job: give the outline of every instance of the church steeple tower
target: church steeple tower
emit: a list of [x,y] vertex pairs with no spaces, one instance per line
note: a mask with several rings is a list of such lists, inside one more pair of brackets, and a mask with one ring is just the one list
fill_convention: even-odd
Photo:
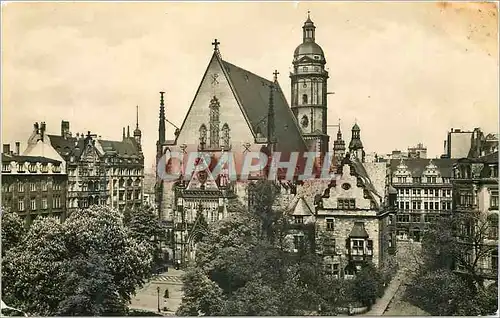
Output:
[[136,107],[136,127],[133,133],[134,138],[137,142],[140,146],[141,144],[142,133],[139,127],[139,115],[138,104]]
[[355,158],[361,161],[362,162],[364,162],[365,158],[365,153],[362,142],[361,143],[360,133],[360,129],[357,123],[355,123],[355,124],[352,128],[352,137],[349,146],[350,157],[354,159]]
[[315,26],[308,11],[308,16],[303,26],[303,42],[294,50],[293,67],[293,71],[290,75],[291,81],[291,105],[292,111],[295,116],[300,127],[305,140],[316,140],[316,147],[309,151],[317,151],[324,155],[328,150],[327,119],[327,87],[328,73],[325,69],[326,60],[325,55],[322,49],[316,42]]
[[341,130],[340,121],[339,122],[337,136],[336,140],[334,141],[333,154],[335,159],[337,163],[340,163],[345,156],[345,152],[346,148],[345,147],[345,143],[343,139]]

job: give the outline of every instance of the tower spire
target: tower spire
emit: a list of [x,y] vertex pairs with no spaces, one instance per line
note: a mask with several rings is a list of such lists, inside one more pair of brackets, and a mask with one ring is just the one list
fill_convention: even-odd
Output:
[[267,133],[268,139],[268,147],[271,148],[271,151],[274,151],[274,120],[274,97],[273,99],[274,91],[274,83],[271,83],[269,87],[270,87],[269,103],[268,114]]
[[138,131],[139,127],[139,116],[138,105],[136,105],[136,128]]
[[141,142],[142,133],[141,130],[139,128],[139,116],[138,105],[136,105],[136,127],[133,133],[134,139],[136,140],[140,148]]
[[165,113],[164,100],[164,96],[165,92],[161,91],[160,94],[160,105],[159,124],[159,139],[158,139],[161,144],[165,143],[165,132],[166,134],[165,127]]

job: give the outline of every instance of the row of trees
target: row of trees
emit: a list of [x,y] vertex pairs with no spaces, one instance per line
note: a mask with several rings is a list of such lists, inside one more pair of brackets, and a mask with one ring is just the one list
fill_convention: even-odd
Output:
[[76,211],[63,223],[53,218],[37,218],[27,230],[17,214],[4,208],[2,215],[2,298],[4,302],[31,315],[44,316],[59,316],[82,315],[87,316],[110,315],[126,315],[131,297],[140,286],[150,277],[156,248],[151,238],[158,234],[158,222],[152,209],[139,210],[126,217],[114,209],[104,206],[93,206],[87,209]]
[[281,212],[272,210],[271,206],[275,199],[276,191],[272,183],[262,181],[257,184],[251,213],[235,202],[231,208],[232,215],[226,219],[208,226],[208,234],[203,237],[197,246],[196,261],[188,269],[184,277],[184,296],[177,314],[182,316],[215,315],[243,315],[247,316],[268,315],[308,315],[314,313],[325,315],[335,315],[345,311],[350,304],[359,303],[369,305],[383,290],[382,279],[378,270],[370,263],[366,264],[354,280],[341,280],[325,274],[323,259],[314,252],[310,242],[301,253],[289,253],[291,243],[286,237],[288,227],[287,220]]
[[[490,235],[491,225],[488,220],[477,213],[466,214],[443,218],[433,225],[423,237],[421,261],[407,289],[406,296],[407,300],[433,315],[462,316],[491,315],[498,309],[498,283],[487,284],[481,272],[482,260],[497,248],[497,244],[491,245],[484,244]],[[461,271],[455,270],[461,267]]]

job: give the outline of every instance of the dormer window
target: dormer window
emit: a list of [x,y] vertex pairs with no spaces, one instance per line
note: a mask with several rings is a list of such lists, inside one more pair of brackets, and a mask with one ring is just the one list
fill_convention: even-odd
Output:
[[37,171],[36,167],[36,163],[30,163],[28,168],[29,172],[33,173]]
[[2,173],[9,173],[11,172],[11,168],[10,163],[4,163],[6,164],[2,164]]
[[58,165],[54,165],[53,168],[53,172],[56,173],[60,173],[61,171],[61,167],[58,163]]

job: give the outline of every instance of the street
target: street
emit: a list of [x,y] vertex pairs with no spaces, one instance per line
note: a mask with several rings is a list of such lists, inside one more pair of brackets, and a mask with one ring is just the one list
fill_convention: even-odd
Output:
[[[152,278],[150,282],[146,283],[144,287],[138,291],[131,301],[130,308],[147,310],[157,312],[158,310],[158,286],[159,288],[160,308],[163,314],[170,316],[175,314],[175,312],[181,304],[182,296],[182,284],[181,277],[184,272],[180,270],[176,270],[170,267],[168,271]],[[164,298],[165,291],[167,288],[169,292],[169,298]],[[165,306],[167,310],[163,310]]]

